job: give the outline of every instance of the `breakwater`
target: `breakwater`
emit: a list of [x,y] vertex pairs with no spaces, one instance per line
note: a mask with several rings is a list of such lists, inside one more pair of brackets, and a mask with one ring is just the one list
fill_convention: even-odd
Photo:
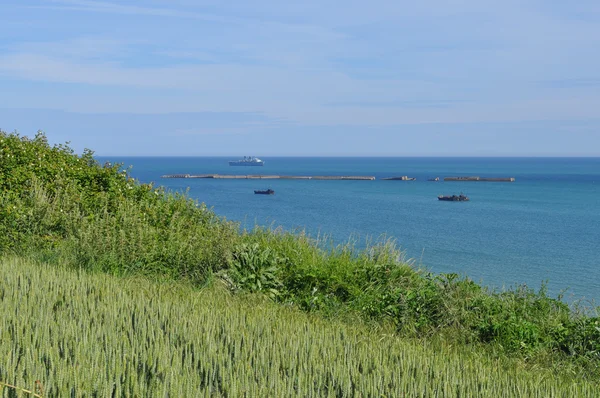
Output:
[[[170,174],[161,176],[163,178],[192,178],[215,179],[276,179],[299,180],[356,180],[371,181],[377,178],[373,176],[329,176],[325,175],[309,176],[281,175],[234,175],[212,174],[201,174],[197,175],[189,174]],[[470,182],[474,181],[483,182],[515,182],[515,177],[488,177],[470,176],[464,177],[461,176],[457,177],[444,177],[443,181],[455,181],[460,182],[465,181]],[[415,181],[417,178],[405,176],[400,176],[396,177],[384,177],[380,179],[382,180]],[[434,179],[429,180],[433,181]]]
[[445,176],[444,181],[457,181],[461,182],[463,181],[496,182],[515,182],[515,177],[497,178],[484,177],[474,176],[470,176],[468,177],[446,177]]

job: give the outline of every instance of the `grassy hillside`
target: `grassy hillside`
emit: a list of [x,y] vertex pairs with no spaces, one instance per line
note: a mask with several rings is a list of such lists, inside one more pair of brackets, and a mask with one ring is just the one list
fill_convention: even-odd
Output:
[[308,397],[375,396],[448,397],[591,397],[596,395],[600,385],[572,377],[556,377],[547,371],[536,369],[524,370],[514,361],[474,353],[470,350],[416,340],[399,340],[384,329],[378,330],[323,319],[255,297],[234,296],[218,285],[200,291],[182,283],[158,283],[139,278],[120,278],[74,271],[15,258],[0,260],[0,381],[34,390],[38,379],[46,396],[160,396],[183,397],[221,396],[240,397]]
[[452,274],[435,275],[416,269],[402,261],[401,251],[391,242],[381,242],[361,251],[349,246],[334,246],[326,242],[317,242],[307,236],[263,229],[240,233],[237,225],[219,218],[205,206],[185,197],[134,181],[118,165],[98,164],[89,150],[78,156],[66,145],[51,146],[41,132],[33,139],[0,131],[0,257],[17,256],[63,267],[103,272],[120,276],[143,275],[162,279],[183,281],[197,287],[221,282],[233,292],[261,293],[275,302],[334,319],[359,320],[374,327],[391,326],[398,336],[445,341],[449,344],[481,348],[498,355],[521,359],[532,367],[554,368],[563,373],[581,373],[597,380],[600,368],[600,320],[594,310],[584,313],[546,295],[544,289],[537,291],[523,287],[504,292],[491,292],[468,279]]

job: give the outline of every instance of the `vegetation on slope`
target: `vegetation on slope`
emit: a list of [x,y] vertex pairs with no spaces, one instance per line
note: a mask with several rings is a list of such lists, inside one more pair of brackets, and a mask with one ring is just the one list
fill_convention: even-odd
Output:
[[159,188],[135,182],[117,165],[99,165],[89,150],[78,156],[66,145],[50,146],[42,132],[32,139],[0,131],[0,255],[15,254],[80,269],[103,271],[118,275],[141,274],[173,279],[184,279],[196,285],[203,285],[214,280],[224,280],[232,290],[264,293],[275,301],[327,315],[357,316],[368,322],[393,325],[398,334],[409,336],[430,336],[456,343],[486,345],[496,351],[547,365],[574,366],[585,369],[596,378],[600,361],[600,320],[596,314],[583,314],[560,301],[548,297],[543,289],[536,291],[523,287],[504,292],[491,292],[469,280],[453,274],[435,275],[416,269],[402,261],[401,253],[392,242],[382,242],[359,252],[350,246],[326,247],[307,236],[263,229],[240,233],[238,225],[221,219],[208,209],[183,195],[168,193]]
[[427,344],[395,338],[391,335],[309,315],[253,297],[235,297],[218,285],[201,291],[181,283],[158,283],[139,278],[120,278],[74,271],[15,258],[5,258],[0,264],[0,380],[54,397],[78,396],[193,397],[309,397],[378,396],[445,397],[594,397],[600,387],[597,383],[569,377],[555,377],[547,371],[521,369],[515,361],[476,354],[466,348]]

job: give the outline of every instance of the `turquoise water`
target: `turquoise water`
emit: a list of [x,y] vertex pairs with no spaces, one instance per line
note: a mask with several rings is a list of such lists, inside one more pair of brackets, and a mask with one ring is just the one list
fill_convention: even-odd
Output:
[[[131,175],[143,182],[153,182],[175,190],[189,189],[189,194],[213,208],[216,213],[250,228],[255,224],[281,226],[287,229],[305,229],[311,234],[328,235],[337,242],[347,242],[351,236],[362,244],[369,237],[377,239],[384,235],[395,239],[410,259],[434,272],[455,272],[490,286],[502,288],[524,283],[537,289],[547,280],[550,294],[555,295],[568,288],[564,296],[570,300],[582,298],[600,301],[600,264],[598,253],[600,246],[600,158],[266,158],[264,167],[229,167],[226,161],[238,158],[102,157],[101,161],[109,160],[132,166]],[[161,179],[160,175],[173,173],[207,174],[367,175],[379,178],[402,175],[417,177],[417,181],[216,180],[208,179]],[[515,183],[469,182],[427,182],[428,177],[463,176],[516,177]],[[466,193],[472,200],[465,203],[439,202],[436,195]],[[274,196],[254,195],[252,190],[273,188],[277,192]]]

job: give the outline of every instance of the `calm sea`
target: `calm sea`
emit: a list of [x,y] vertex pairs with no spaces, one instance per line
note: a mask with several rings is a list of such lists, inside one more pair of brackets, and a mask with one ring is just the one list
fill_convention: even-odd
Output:
[[[100,161],[120,162],[132,167],[131,175],[143,182],[153,182],[173,190],[189,190],[190,195],[212,207],[216,213],[250,228],[256,224],[283,227],[290,230],[304,229],[312,235],[327,235],[340,244],[354,238],[362,246],[366,239],[393,238],[415,262],[434,272],[455,272],[490,286],[500,288],[523,284],[538,289],[545,280],[553,297],[566,289],[565,299],[600,300],[600,158],[266,158],[264,167],[229,167],[227,161],[238,158],[208,157],[99,157]],[[175,173],[208,174],[363,175],[377,177],[375,181],[258,180],[161,179],[161,175]],[[469,182],[430,182],[426,179],[440,176],[516,177],[515,183]],[[437,201],[439,194],[466,193],[472,201],[459,203]],[[378,178],[401,175],[416,177],[417,181],[385,181]],[[253,190],[272,188],[277,192],[274,196],[254,195]]]

